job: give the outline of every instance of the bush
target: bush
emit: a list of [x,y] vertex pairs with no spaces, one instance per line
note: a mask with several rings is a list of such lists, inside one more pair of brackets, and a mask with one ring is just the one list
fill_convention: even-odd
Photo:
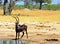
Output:
[[28,6],[29,9],[34,9],[34,6],[30,4]]
[[45,5],[44,4],[43,9],[52,10],[56,10],[60,9],[60,5],[51,4],[49,5]]
[[23,9],[24,7],[24,5],[15,5],[15,9]]
[[36,5],[35,8],[35,9],[39,9],[40,7],[40,5]]

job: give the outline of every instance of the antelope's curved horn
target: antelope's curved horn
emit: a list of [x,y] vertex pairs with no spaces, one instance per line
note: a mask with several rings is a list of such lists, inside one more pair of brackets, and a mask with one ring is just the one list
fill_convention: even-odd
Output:
[[18,22],[19,22],[19,18],[20,17],[16,16]]
[[16,17],[12,16],[12,17],[16,19],[16,21],[18,21]]

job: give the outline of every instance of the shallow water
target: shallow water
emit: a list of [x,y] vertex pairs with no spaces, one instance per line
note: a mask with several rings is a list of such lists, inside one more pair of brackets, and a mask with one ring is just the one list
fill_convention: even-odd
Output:
[[23,41],[21,40],[0,40],[0,44],[28,44],[28,41],[24,40]]

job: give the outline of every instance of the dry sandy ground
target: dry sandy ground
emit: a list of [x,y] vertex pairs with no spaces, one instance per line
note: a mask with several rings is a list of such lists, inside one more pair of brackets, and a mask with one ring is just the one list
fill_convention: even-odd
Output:
[[[24,37],[21,39],[30,41],[29,44],[60,44],[60,22],[41,22],[43,23],[39,22],[29,22],[31,23],[26,23],[26,24],[28,27],[28,34],[29,38],[27,40],[26,35],[25,33]],[[15,37],[15,26],[14,22],[0,22],[0,40],[3,39],[14,39]],[[58,39],[58,41],[47,41],[44,39]],[[22,33],[21,34],[22,36]]]

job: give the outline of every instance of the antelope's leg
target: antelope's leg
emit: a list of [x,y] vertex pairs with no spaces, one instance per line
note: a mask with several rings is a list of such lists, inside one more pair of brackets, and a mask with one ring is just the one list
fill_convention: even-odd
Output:
[[16,33],[16,40],[17,38],[17,31]]
[[27,38],[28,38],[27,28],[26,30],[26,34]]
[[19,40],[20,33],[18,33],[18,38]]
[[22,32],[23,34],[21,37],[21,39],[24,35],[24,32]]

